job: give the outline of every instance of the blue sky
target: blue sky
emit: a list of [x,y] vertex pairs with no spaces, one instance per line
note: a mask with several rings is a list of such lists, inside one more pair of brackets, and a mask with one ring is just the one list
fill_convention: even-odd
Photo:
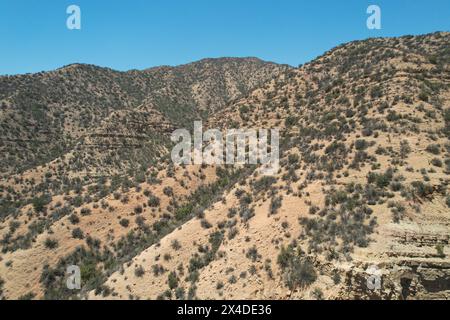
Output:
[[[0,74],[13,74],[50,70],[72,63],[90,63],[119,70],[142,69],[159,65],[177,65],[209,57],[236,56],[254,56],[267,60],[294,65],[306,62],[339,44],[353,40],[372,37],[427,33],[437,31],[450,31],[450,0],[388,0],[384,1],[346,0],[185,0],[130,0],[126,1],[106,0],[0,0]],[[71,3],[81,7],[82,30],[68,30],[66,26],[66,9]],[[367,15],[366,10],[370,4],[380,5],[382,15],[382,30],[369,30],[366,26]]]

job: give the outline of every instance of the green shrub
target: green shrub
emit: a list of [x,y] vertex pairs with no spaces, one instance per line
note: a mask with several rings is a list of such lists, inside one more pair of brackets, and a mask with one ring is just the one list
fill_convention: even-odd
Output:
[[129,225],[129,220],[125,218],[124,218],[119,221],[121,222],[119,222],[122,227],[127,228]]
[[410,184],[412,185],[414,194],[419,197],[422,198],[426,197],[432,194],[433,192],[433,188],[432,186],[428,184],[424,184],[423,182],[419,181],[415,181]]
[[282,196],[276,196],[271,199],[270,208],[270,214],[272,215],[276,214],[278,210],[282,205]]
[[444,256],[445,258],[444,247],[442,244],[437,244],[435,248],[436,248],[437,255],[443,258]]
[[345,144],[341,142],[333,141],[332,143],[328,145],[325,149],[325,153],[328,154],[342,153],[343,155],[346,151],[346,147]]
[[333,275],[332,279],[333,279],[334,284],[338,285],[341,281],[341,277],[338,272],[335,272]]
[[429,98],[428,94],[424,91],[422,91],[419,95],[418,97],[421,101],[428,102]]
[[252,262],[256,262],[260,257],[260,256],[256,247],[254,246],[251,248],[249,248],[246,254],[246,256],[249,260],[250,258]]
[[405,210],[405,208],[401,203],[395,202],[390,202],[389,204],[388,202],[388,207],[392,209],[391,210],[393,218],[394,223],[399,223],[402,218],[403,218]]
[[277,182],[277,180],[275,177],[269,176],[265,176],[254,182],[252,187],[254,195],[259,193],[268,191],[272,186],[273,184]]
[[47,238],[44,243],[45,247],[49,249],[56,249],[54,248],[58,247],[58,241],[54,239],[48,238]]
[[404,159],[408,156],[411,151],[411,149],[407,140],[402,140],[400,144],[400,155],[402,159]]
[[314,288],[314,290],[312,292],[312,296],[317,300],[323,300],[324,296],[324,295],[321,289],[319,288]]
[[79,217],[75,214],[73,214],[69,217],[69,221],[73,224],[78,224],[80,221]]
[[393,172],[391,168],[390,168],[385,171],[385,173],[381,174],[373,172],[369,172],[369,173],[367,177],[368,183],[375,184],[377,187],[382,188],[389,186],[393,176]]
[[163,188],[163,192],[165,195],[171,197],[169,196],[173,196],[173,188],[168,186],[167,186]]
[[172,241],[171,245],[172,249],[174,249],[176,251],[180,249],[181,249],[181,245],[178,240],[176,240],[176,239]]
[[201,224],[202,228],[207,229],[211,228],[212,226],[212,224],[208,221],[206,219],[202,219],[201,222]]
[[300,158],[299,157],[297,154],[291,154],[288,156],[288,160],[289,164],[294,165],[292,164],[296,164],[298,163]]
[[235,238],[235,237],[239,232],[237,228],[235,227],[233,227],[229,229],[228,234],[228,239],[231,240]]
[[4,281],[0,276],[0,301],[3,297],[3,291]]
[[240,106],[239,111],[241,115],[241,116],[248,113],[250,109],[249,106],[245,105],[241,105],[243,106]]
[[367,148],[368,146],[368,144],[366,140],[362,139],[357,139],[355,142],[355,146],[356,150],[363,150]]
[[231,284],[235,284],[237,281],[237,279],[235,275],[232,275],[228,280],[229,283]]
[[288,248],[282,247],[279,255],[277,261],[281,268],[283,272],[285,280],[286,285],[292,290],[298,287],[304,287],[308,286],[314,282],[317,278],[317,274],[313,265],[307,258],[300,257],[297,253],[294,252],[293,248],[289,246]]
[[178,287],[178,279],[176,273],[173,271],[169,273],[168,278],[168,284],[170,289],[172,290]]
[[288,127],[295,125],[298,121],[297,117],[291,115],[289,116],[285,119],[285,125]]
[[139,266],[135,268],[134,272],[136,277],[140,278],[141,277],[145,274],[145,271],[143,267],[141,266]]
[[157,197],[153,195],[150,195],[148,201],[148,205],[151,207],[158,207],[160,203],[160,199]]
[[80,214],[83,216],[86,216],[91,214],[91,209],[87,208],[83,208],[80,210]]
[[442,167],[443,163],[442,162],[439,158],[434,158],[431,160],[431,164],[437,167]]
[[185,289],[182,287],[178,287],[177,289],[176,287],[175,293],[175,297],[179,300],[184,300],[185,298]]
[[35,211],[35,212],[39,213],[44,211],[46,206],[50,203],[51,199],[52,198],[48,195],[44,195],[46,196],[37,197],[33,198],[31,202]]
[[184,220],[187,217],[192,213],[193,209],[193,205],[192,204],[188,204],[179,208],[175,211],[175,218],[180,221]]
[[84,238],[84,234],[82,230],[80,228],[76,228],[72,230],[72,237],[76,239],[82,239]]
[[18,300],[32,300],[36,295],[35,293],[31,292],[28,293],[23,295],[19,297],[18,296]]
[[440,153],[440,146],[436,144],[431,144],[427,146],[426,151],[435,155],[441,154]]

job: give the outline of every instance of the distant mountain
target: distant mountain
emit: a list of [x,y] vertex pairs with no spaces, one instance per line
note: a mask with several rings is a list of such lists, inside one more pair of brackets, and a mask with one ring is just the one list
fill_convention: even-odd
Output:
[[174,126],[183,126],[189,124],[191,119],[203,118],[212,112],[224,107],[228,101],[241,97],[260,84],[287,70],[289,67],[266,62],[253,58],[223,58],[204,60],[177,67],[160,67],[139,71],[120,72],[90,65],[73,64],[54,71],[15,76],[0,76],[0,133],[2,137],[0,148],[5,159],[0,166],[1,172],[18,172],[52,160],[68,152],[84,137],[115,112],[130,111],[141,108],[157,112]]

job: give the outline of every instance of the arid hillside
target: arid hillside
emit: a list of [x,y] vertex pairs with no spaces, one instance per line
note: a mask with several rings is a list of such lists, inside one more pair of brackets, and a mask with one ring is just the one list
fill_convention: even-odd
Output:
[[[208,59],[176,67],[160,67],[139,71],[118,72],[110,69],[87,65],[73,64],[54,71],[15,76],[0,76],[0,127],[2,138],[0,147],[4,158],[0,167],[2,173],[21,173],[36,166],[44,164],[69,152],[82,140],[93,135],[100,123],[107,127],[114,127],[119,123],[131,131],[133,123],[125,124],[130,119],[119,119],[131,117],[134,112],[138,118],[148,113],[154,123],[142,122],[150,129],[159,132],[158,127],[153,125],[162,122],[153,113],[157,114],[171,124],[179,126],[189,124],[191,120],[206,117],[209,113],[222,108],[229,101],[246,95],[249,91],[289,68],[253,58],[224,58],[220,59]],[[115,139],[122,140],[119,133]],[[131,141],[119,141],[125,144]]]
[[254,58],[223,58],[204,60],[177,67],[161,67],[140,71],[120,72],[88,65],[71,65],[54,71],[28,75],[0,77],[0,133],[2,137],[0,144],[3,162],[0,166],[2,195],[6,199],[1,204],[4,215],[34,198],[67,192],[88,184],[97,184],[99,179],[105,182],[115,176],[115,180],[129,177],[142,180],[146,170],[167,153],[170,134],[175,128],[188,127],[194,119],[206,119],[210,113],[222,108],[229,101],[244,96],[253,88],[285,71],[288,67],[265,62]]
[[[3,153],[0,218],[0,297],[7,299],[395,299],[450,299],[450,33],[357,41],[342,45],[296,69],[251,59],[209,59],[179,67],[165,67],[122,73],[90,66],[72,65],[50,73],[0,78],[1,130],[4,140],[0,146]],[[170,134],[175,128],[192,127],[194,119],[202,119],[209,128],[280,128],[280,170],[272,176],[262,176],[255,165],[236,166],[172,165]],[[81,268],[82,290],[66,289],[66,267],[74,264]],[[367,283],[369,277],[380,280],[374,289]]]

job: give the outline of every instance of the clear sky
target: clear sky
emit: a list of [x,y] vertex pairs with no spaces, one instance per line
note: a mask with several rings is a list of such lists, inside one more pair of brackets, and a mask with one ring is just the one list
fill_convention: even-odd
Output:
[[[420,34],[438,31],[450,31],[450,0],[371,0],[165,0],[0,0],[0,74],[13,74],[51,70],[74,62],[95,64],[119,70],[142,69],[159,65],[177,65],[209,57],[235,56],[239,57],[254,56],[267,60],[295,65],[306,62],[341,43],[371,37]],[[381,7],[382,30],[369,30],[366,26],[367,8],[372,3]],[[66,26],[66,9],[73,3],[81,8],[81,30],[69,30]]]

